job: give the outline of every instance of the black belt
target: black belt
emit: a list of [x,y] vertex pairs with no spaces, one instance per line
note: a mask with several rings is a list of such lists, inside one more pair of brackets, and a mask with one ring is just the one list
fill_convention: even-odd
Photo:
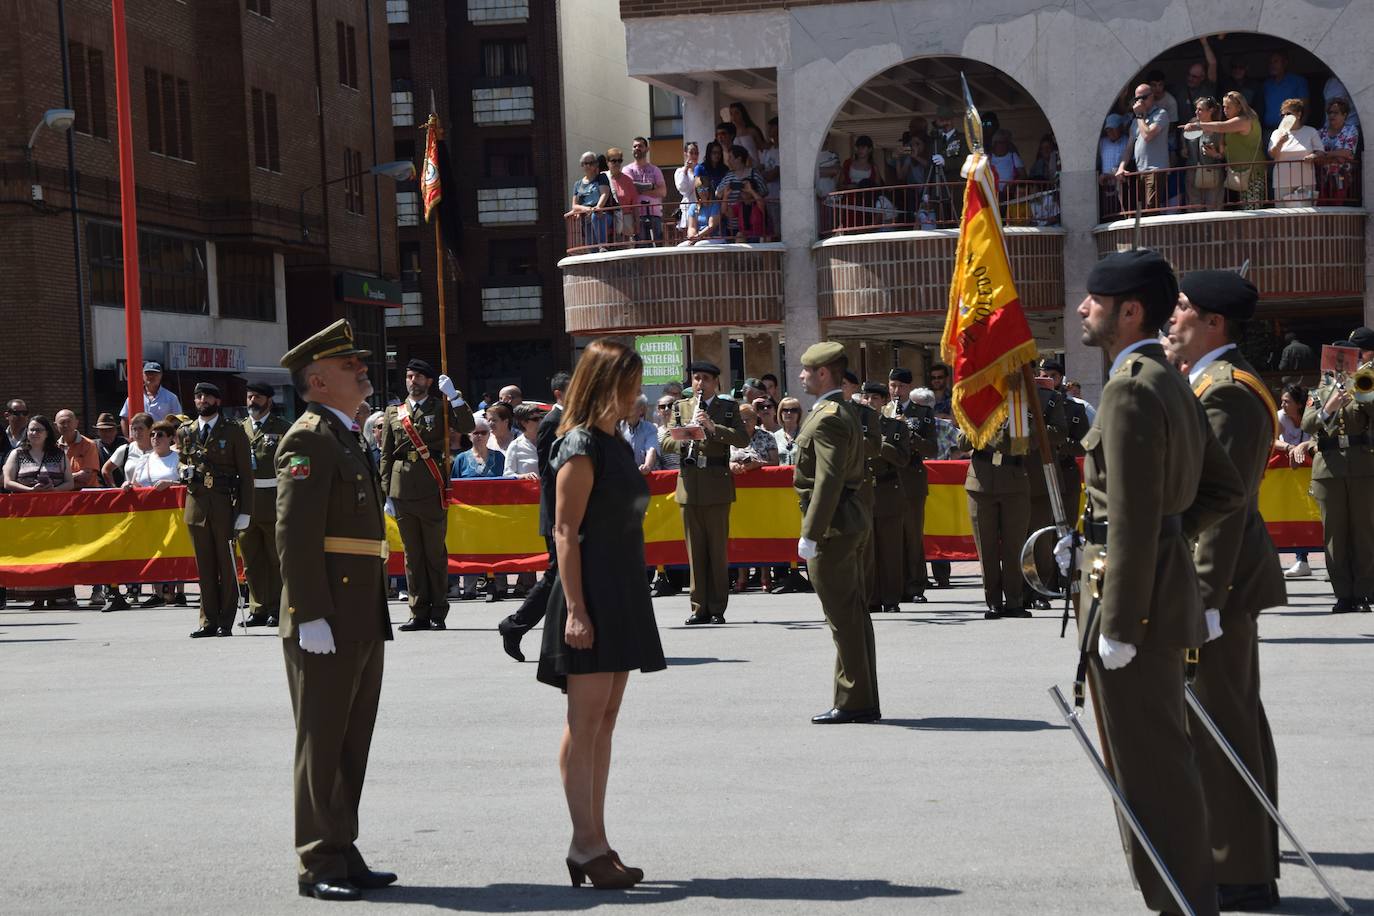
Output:
[[1367,446],[1371,444],[1371,436],[1367,433],[1360,433],[1347,436],[1348,445],[1343,447],[1340,443],[1340,437],[1321,434],[1317,436],[1317,446],[1319,451],[1323,452],[1339,450],[1344,447],[1357,446]]
[[729,468],[729,463],[728,459],[721,457],[696,456],[694,466],[700,469],[717,467],[722,468]]
[[[995,450],[987,449],[974,451],[972,455],[973,459],[990,463],[994,461],[994,455],[998,454]],[[1001,461],[1002,465],[1015,466],[1022,466],[1024,463],[1024,456],[1002,454]]]
[[[1089,521],[1085,520],[1083,534],[1086,541],[1093,544],[1104,546],[1108,544],[1108,521]],[[1160,538],[1182,533],[1182,526],[1181,515],[1174,514],[1162,516],[1159,534]]]

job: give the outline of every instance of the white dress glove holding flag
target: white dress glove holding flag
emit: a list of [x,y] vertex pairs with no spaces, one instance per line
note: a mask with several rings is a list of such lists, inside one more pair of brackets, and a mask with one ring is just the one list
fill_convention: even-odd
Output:
[[446,375],[440,375],[438,381],[438,387],[440,391],[449,401],[455,407],[462,406],[464,402],[460,393],[450,378]]

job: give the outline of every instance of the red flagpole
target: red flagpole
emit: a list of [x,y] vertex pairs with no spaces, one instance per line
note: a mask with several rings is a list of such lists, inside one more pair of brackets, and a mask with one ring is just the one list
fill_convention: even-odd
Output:
[[114,68],[116,91],[120,200],[122,236],[127,374],[129,409],[129,417],[143,410],[141,309],[137,213],[132,136],[130,82],[124,0],[112,0]]

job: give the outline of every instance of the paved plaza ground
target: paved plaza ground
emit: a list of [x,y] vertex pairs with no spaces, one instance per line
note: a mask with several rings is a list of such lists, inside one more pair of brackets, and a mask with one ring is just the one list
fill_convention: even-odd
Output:
[[[816,727],[807,718],[829,707],[833,649],[815,595],[736,595],[725,626],[684,628],[686,597],[655,601],[669,670],[631,678],[617,739],[608,810],[611,840],[627,861],[645,868],[646,883],[630,893],[570,889],[563,860],[570,831],[555,762],[564,698],[503,654],[494,626],[515,604],[455,603],[446,632],[403,634],[387,648],[385,683],[362,811],[361,848],[375,867],[398,871],[401,883],[347,909],[561,912],[637,905],[652,913],[1142,913],[1125,868],[1106,792],[1045,693],[1056,682],[1068,692],[1076,659],[1073,640],[1059,638],[1058,611],[1029,620],[984,621],[973,566],[958,563],[954,589],[931,591],[932,603],[875,618],[884,722],[875,725]],[[305,913],[331,906],[296,896],[291,831],[292,726],[278,637],[271,633],[191,641],[195,609],[32,612],[11,607],[0,616],[0,907],[6,913]],[[1331,616],[1328,584],[1315,577],[1290,584],[1290,606],[1264,614],[1261,624],[1265,700],[1279,749],[1282,812],[1359,913],[1374,910],[1374,615]],[[1335,913],[1312,876],[1289,852],[1280,885],[1286,913]],[[537,656],[538,631],[524,645]]]

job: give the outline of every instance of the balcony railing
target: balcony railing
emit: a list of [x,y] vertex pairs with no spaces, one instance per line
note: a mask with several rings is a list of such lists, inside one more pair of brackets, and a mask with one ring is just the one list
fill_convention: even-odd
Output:
[[[819,232],[822,239],[838,235],[879,231],[957,229],[960,223],[965,184],[961,182],[895,185],[830,192],[819,204]],[[998,204],[1005,226],[1033,227],[1056,226],[1060,223],[1059,193],[1055,182],[1037,181],[1012,181],[999,185]]]
[[[668,202],[660,204],[636,204],[565,213],[566,250],[569,255],[628,249],[674,247],[727,242],[752,243],[776,241],[777,235],[766,207],[755,204],[717,202],[705,207],[704,215],[698,206]],[[684,210],[687,216],[685,229],[677,224]]]
[[1107,173],[1100,176],[1099,214],[1102,222],[1135,217],[1138,208],[1141,216],[1220,211],[1280,208],[1357,207],[1362,205],[1361,171],[1358,160],[1318,155],[1303,160],[1199,165],[1128,173],[1119,177]]

